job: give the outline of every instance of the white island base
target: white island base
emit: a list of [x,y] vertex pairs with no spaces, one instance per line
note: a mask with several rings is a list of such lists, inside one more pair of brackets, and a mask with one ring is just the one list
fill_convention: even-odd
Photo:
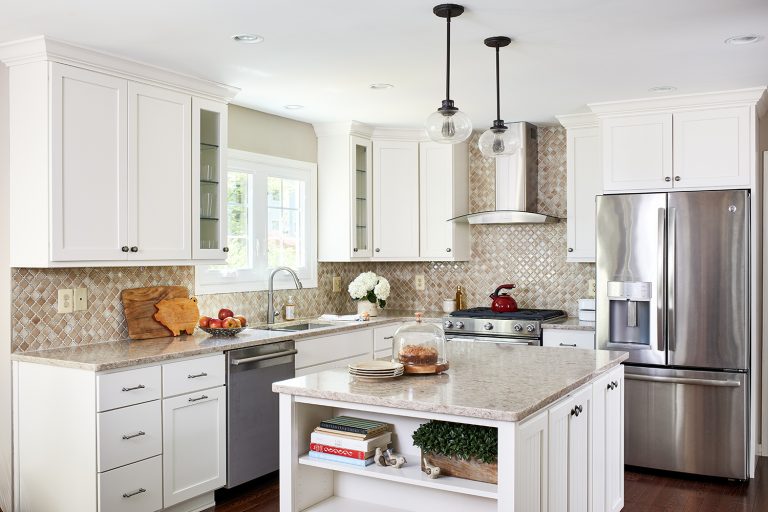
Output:
[[[280,393],[280,512],[389,512],[393,511],[550,512],[619,511],[623,506],[623,367],[619,365],[608,369],[520,421],[509,421],[369,404],[295,394],[299,390]],[[498,485],[451,477],[432,479],[420,471],[419,449],[413,446],[411,436],[419,425],[430,419],[490,426],[498,429]],[[407,458],[407,464],[399,469],[375,466],[361,467],[308,458],[310,434],[321,421],[337,415],[348,415],[387,422],[393,425],[393,449]],[[340,370],[315,374],[312,378],[329,381],[348,377]],[[428,400],[444,401],[446,389],[440,391],[439,377],[429,377],[434,380],[438,396]],[[423,403],[428,399],[416,393],[414,403]],[[358,386],[364,389],[372,384],[363,383]]]

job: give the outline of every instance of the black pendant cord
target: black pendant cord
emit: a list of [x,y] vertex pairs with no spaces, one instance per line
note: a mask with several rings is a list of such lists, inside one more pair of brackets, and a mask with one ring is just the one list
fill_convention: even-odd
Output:
[[451,24],[451,18],[449,15],[446,19],[447,23],[447,42],[446,49],[447,47],[446,56],[446,62],[447,60],[446,69],[446,100],[450,100],[450,96],[449,92],[450,88],[450,48],[451,38],[450,34]]
[[499,74],[500,76],[499,68],[500,70],[499,61],[499,48],[497,45],[496,50],[496,89],[497,111],[497,115],[496,120],[499,121],[501,120],[500,113],[500,81]]

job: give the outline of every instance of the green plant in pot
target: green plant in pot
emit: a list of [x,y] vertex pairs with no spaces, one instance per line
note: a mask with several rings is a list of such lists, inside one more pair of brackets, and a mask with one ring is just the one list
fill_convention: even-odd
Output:
[[414,445],[421,449],[421,464],[424,471],[424,461],[440,468],[440,474],[491,483],[497,483],[498,475],[498,429],[490,427],[432,420],[419,426],[412,436]]

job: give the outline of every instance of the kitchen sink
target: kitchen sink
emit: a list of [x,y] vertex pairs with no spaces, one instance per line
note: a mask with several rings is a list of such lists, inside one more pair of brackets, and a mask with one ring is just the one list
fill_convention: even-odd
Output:
[[320,329],[332,326],[334,324],[324,323],[309,322],[307,323],[302,323],[290,325],[280,326],[270,326],[254,327],[254,329],[261,330],[293,332],[307,331],[309,330]]

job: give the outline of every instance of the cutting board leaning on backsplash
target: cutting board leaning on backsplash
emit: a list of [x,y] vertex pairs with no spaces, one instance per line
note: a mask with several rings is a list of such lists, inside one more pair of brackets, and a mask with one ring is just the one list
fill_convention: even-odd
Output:
[[122,291],[121,296],[130,339],[140,340],[172,336],[178,336],[182,331],[193,334],[199,315],[195,298],[190,299],[188,289],[183,286],[157,286],[151,287],[128,289]]

